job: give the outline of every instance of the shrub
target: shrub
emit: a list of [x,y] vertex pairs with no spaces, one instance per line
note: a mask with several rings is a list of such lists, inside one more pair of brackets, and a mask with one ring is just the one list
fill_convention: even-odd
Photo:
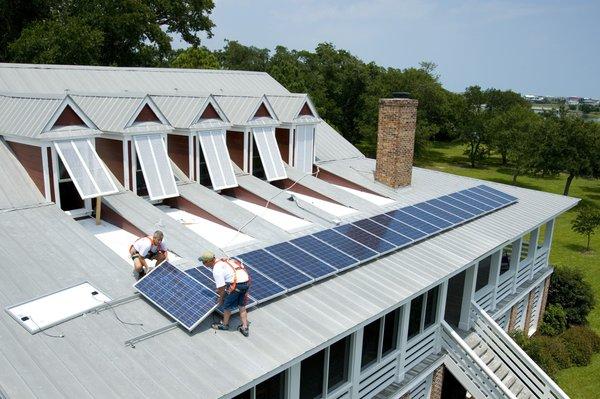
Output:
[[569,351],[567,347],[561,339],[555,337],[539,336],[534,336],[528,340],[525,349],[526,353],[549,375],[554,375],[560,370],[571,366],[571,359]]
[[546,308],[543,319],[543,322],[540,324],[539,329],[540,334],[550,336],[556,336],[564,332],[566,328],[566,313],[562,306],[558,304],[551,304]]
[[569,353],[573,364],[579,366],[584,366],[589,364],[594,353],[600,351],[600,338],[594,331],[587,327],[572,327],[565,331],[560,337]]
[[567,267],[558,267],[552,275],[548,296],[548,304],[561,305],[566,313],[566,317],[567,325],[585,325],[587,316],[594,306],[595,300],[591,285],[584,279],[581,271]]

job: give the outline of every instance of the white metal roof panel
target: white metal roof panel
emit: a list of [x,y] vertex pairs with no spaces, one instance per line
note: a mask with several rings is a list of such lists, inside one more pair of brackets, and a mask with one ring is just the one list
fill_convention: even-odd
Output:
[[0,95],[0,134],[5,135],[12,135],[33,138],[38,137],[42,132],[44,128],[58,109],[63,100],[62,98],[20,97],[4,96]]
[[153,95],[151,97],[169,121],[173,127],[180,129],[186,129],[190,127],[201,110],[206,101],[209,96],[179,96]]

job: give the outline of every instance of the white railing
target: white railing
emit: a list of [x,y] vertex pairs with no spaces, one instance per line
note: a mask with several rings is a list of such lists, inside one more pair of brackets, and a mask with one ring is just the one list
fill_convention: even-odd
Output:
[[472,303],[471,311],[473,328],[500,360],[510,368],[515,376],[538,398],[561,399],[568,399],[568,397],[548,375],[528,356],[492,318],[475,303]]
[[450,357],[454,362],[486,397],[492,398],[505,397],[512,399],[516,399],[516,397],[501,381],[493,372],[476,354],[469,346],[453,329],[448,323],[442,320],[442,337],[443,343]]
[[535,274],[542,269],[547,266],[548,262],[548,248],[547,248],[541,247],[536,254],[536,257],[533,268],[534,266],[533,274]]
[[367,399],[371,398],[387,387],[387,386],[393,382],[396,375],[397,359],[395,356],[390,356],[375,367],[367,370],[367,372],[361,373],[361,378],[359,382],[359,398],[363,399]]
[[439,329],[438,325],[434,324],[426,329],[417,336],[413,337],[407,342],[407,346],[405,358],[404,371],[407,372],[420,363],[431,354],[435,353],[435,348],[438,337]]
[[482,288],[475,293],[474,297],[475,301],[479,304],[479,306],[488,311],[492,309],[492,303],[494,287],[491,284]]
[[532,266],[532,259],[526,259],[520,263],[516,281],[516,287],[518,287],[522,284],[529,279],[530,273],[530,269]]
[[496,303],[498,303],[508,296],[512,293],[512,286],[514,278],[514,271],[508,271],[500,276],[498,286],[497,292]]

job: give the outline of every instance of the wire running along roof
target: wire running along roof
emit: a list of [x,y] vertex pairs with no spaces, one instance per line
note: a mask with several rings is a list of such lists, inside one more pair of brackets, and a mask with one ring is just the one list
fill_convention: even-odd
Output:
[[[287,293],[378,257],[400,249],[517,202],[517,198],[485,185],[475,187],[364,219],[290,241],[276,244],[236,256],[248,267],[253,276],[260,276],[253,282],[251,293],[255,288],[259,293],[248,306],[252,306],[277,296]],[[189,281],[182,285],[184,277],[168,280],[161,276],[165,273],[175,275],[183,272],[170,270],[174,267],[166,262],[166,271],[145,277],[134,285],[146,297],[191,331],[197,323],[186,319],[181,314],[186,312],[186,306],[198,306],[196,300],[188,297],[198,295],[198,290],[191,289]],[[214,289],[213,278],[200,267],[187,270],[187,275],[200,286],[209,290]],[[209,313],[197,313],[196,309],[188,309],[198,323]],[[141,281],[152,280],[148,285],[159,293],[151,292]],[[361,254],[368,248],[370,256],[357,256],[357,248]],[[346,243],[339,245],[336,236],[344,237]],[[211,313],[215,308],[208,309],[208,304],[203,304],[203,309]],[[421,233],[422,235],[406,234],[407,230]],[[169,290],[174,292],[166,295],[160,292]],[[165,281],[159,283],[153,281],[159,278]],[[444,198],[456,201],[446,202]]]

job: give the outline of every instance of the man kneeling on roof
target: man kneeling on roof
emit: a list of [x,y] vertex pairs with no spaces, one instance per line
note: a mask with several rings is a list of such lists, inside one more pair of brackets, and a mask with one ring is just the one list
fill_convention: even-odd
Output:
[[167,248],[163,240],[164,236],[162,231],[156,230],[153,235],[139,238],[130,247],[130,254],[134,264],[134,274],[136,274],[138,279],[142,277],[151,270],[150,269],[145,260],[156,260],[155,267],[167,259]]
[[251,282],[249,274],[242,263],[236,259],[226,258],[216,259],[214,253],[207,251],[201,255],[200,259],[204,265],[212,269],[213,276],[215,283],[218,296],[218,306],[223,305],[224,309],[223,318],[221,322],[212,324],[212,328],[219,330],[228,330],[231,313],[237,306],[239,313],[242,324],[238,326],[238,329],[244,336],[249,337],[249,332],[246,305],[249,287]]

